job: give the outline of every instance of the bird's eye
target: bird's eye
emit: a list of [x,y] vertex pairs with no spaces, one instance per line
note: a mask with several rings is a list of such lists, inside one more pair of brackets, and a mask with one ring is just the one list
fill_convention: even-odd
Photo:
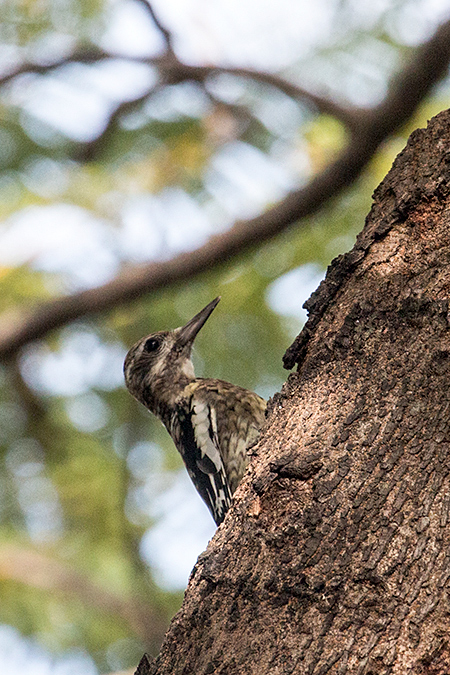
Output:
[[156,338],[152,337],[147,340],[144,345],[144,351],[147,352],[153,352],[157,350],[159,348],[160,344],[160,340]]

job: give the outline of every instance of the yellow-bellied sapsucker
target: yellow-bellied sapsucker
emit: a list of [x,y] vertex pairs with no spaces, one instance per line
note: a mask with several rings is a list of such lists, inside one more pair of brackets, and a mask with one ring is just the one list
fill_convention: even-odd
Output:
[[240,387],[218,379],[196,378],[190,356],[194,339],[220,300],[218,296],[185,325],[172,331],[157,332],[143,338],[130,349],[123,364],[126,385],[132,395],[164,423],[183,459],[190,477],[200,495],[207,505],[217,525],[221,523],[231,503],[231,498],[248,464],[247,447],[256,441],[265,416],[266,402],[256,394]]

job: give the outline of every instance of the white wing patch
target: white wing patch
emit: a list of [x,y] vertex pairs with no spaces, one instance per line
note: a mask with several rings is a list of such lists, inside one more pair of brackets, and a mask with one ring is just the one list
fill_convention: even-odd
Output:
[[216,522],[220,524],[231,503],[231,494],[225,469],[219,449],[216,412],[206,403],[194,398],[192,402],[192,414],[191,421],[194,432],[195,441],[200,454],[196,462],[197,467],[202,471],[209,480],[214,496],[211,505]]
[[[207,458],[211,461],[215,468],[214,473],[223,470],[223,462],[217,446],[213,441],[211,437],[217,438],[217,424],[215,412],[205,403],[194,399],[192,409],[192,421],[197,445],[201,453],[201,458]],[[207,469],[206,473],[212,472]],[[198,465],[204,470],[201,464]],[[209,466],[206,462],[204,466]]]

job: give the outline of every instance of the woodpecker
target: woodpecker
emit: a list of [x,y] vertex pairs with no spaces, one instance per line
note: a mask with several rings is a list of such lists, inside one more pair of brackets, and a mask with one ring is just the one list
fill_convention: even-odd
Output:
[[208,507],[217,525],[221,523],[231,504],[232,496],[245,471],[248,461],[247,448],[256,441],[265,417],[266,402],[257,394],[219,379],[201,378],[195,377],[191,356],[194,339],[220,300],[219,295],[183,326],[171,331],[164,331],[151,334],[141,339],[129,350],[124,363],[124,373],[126,386],[132,395],[163,422],[182,457],[191,480]]

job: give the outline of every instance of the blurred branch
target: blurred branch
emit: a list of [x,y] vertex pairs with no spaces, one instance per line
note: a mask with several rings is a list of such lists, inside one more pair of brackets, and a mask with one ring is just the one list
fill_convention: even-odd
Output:
[[157,84],[137,98],[120,103],[112,113],[109,118],[102,132],[95,138],[91,141],[84,143],[78,147],[74,154],[74,158],[78,161],[90,162],[96,159],[101,151],[107,146],[109,140],[113,135],[119,125],[121,118],[125,115],[134,111],[142,104],[158,91],[160,90],[161,85]]
[[167,51],[173,52],[173,40],[171,32],[163,25],[157,16],[150,1],[151,0],[136,0],[143,5],[149,13],[153,22],[159,31],[161,33],[166,44]]
[[[156,25],[163,35],[167,46],[166,50],[162,55],[146,59],[117,55],[95,47],[79,48],[71,54],[49,64],[25,63],[0,77],[0,88],[22,75],[29,73],[44,74],[74,63],[92,64],[109,59],[124,58],[156,67],[159,71],[160,79],[158,83],[142,95],[133,100],[121,102],[111,113],[102,132],[94,140],[76,145],[72,155],[77,161],[95,161],[117,128],[122,116],[132,111],[164,86],[189,81],[195,81],[202,85],[207,94],[212,98],[207,86],[207,80],[220,74],[225,74],[251,80],[277,89],[291,98],[316,108],[319,112],[333,116],[338,119],[350,130],[355,129],[358,123],[358,111],[340,106],[331,100],[308,91],[276,74],[251,69],[220,66],[191,66],[180,61],[172,50],[172,34],[159,22],[150,3],[145,0],[138,0],[146,7]],[[221,100],[221,104],[230,108],[234,105]],[[249,110],[247,116],[252,117]]]
[[278,75],[249,68],[214,65],[210,66],[189,65],[181,62],[173,53],[168,53],[150,60],[158,68],[162,79],[166,84],[176,84],[191,80],[204,84],[207,79],[221,74],[225,74],[250,80],[275,88],[294,99],[316,107],[319,112],[334,116],[351,129],[355,126],[358,110],[341,106],[329,99],[310,92]]
[[166,619],[152,611],[147,603],[143,603],[135,598],[128,600],[102,588],[74,569],[63,563],[38,552],[12,545],[0,546],[0,579],[17,581],[36,588],[53,593],[66,593],[99,611],[106,612],[119,616],[130,626],[139,637],[148,643],[159,644],[164,634],[166,626]]
[[[253,80],[258,83],[273,87],[284,93],[291,98],[316,108],[319,112],[333,116],[341,121],[350,131],[356,129],[359,123],[359,111],[349,108],[344,108],[331,100],[311,93],[277,75],[252,69],[215,66],[193,66],[182,63],[171,50],[161,56],[145,61],[157,67],[160,77],[159,83],[140,97],[131,101],[125,101],[117,107],[108,120],[102,133],[92,141],[81,145],[74,155],[77,160],[91,161],[96,160],[105,143],[116,127],[121,117],[135,108],[158,91],[165,85],[173,85],[188,81],[198,82],[212,101],[220,102],[209,90],[207,86],[207,80],[220,74],[226,74]],[[238,106],[220,100],[221,105],[230,109],[234,108],[234,113],[238,112]],[[244,106],[239,106],[241,118]],[[248,110],[247,117],[251,117],[251,111]],[[141,0],[146,6],[148,2]]]
[[[179,255],[168,261],[130,267],[115,279],[102,286],[42,304],[33,311],[3,318],[0,334],[0,359],[10,357],[27,343],[43,337],[49,332],[81,317],[111,310],[121,303],[125,303],[172,284],[183,282],[196,275],[228,261],[233,257],[277,235],[299,220],[316,212],[356,180],[381,143],[409,119],[432,88],[446,73],[450,59],[450,20],[442,25],[428,41],[416,50],[410,62],[393,81],[385,100],[373,110],[359,111],[354,120],[353,132],[348,145],[335,160],[305,186],[290,193],[276,205],[254,218],[237,222],[225,233],[212,237],[197,250]],[[198,76],[203,78],[206,70],[216,73],[228,69],[206,68],[201,67]]]
[[350,107],[341,106],[329,99],[310,92],[278,75],[263,71],[259,71],[247,68],[239,68],[216,66],[183,66],[183,71],[187,76],[190,72],[189,79],[198,79],[202,82],[209,77],[217,76],[219,74],[226,74],[253,80],[258,83],[270,86],[280,91],[296,101],[301,102],[316,108],[320,113],[332,115],[339,120],[351,130],[357,122],[358,110]]
[[46,416],[46,408],[42,397],[37,396],[29,387],[23,378],[20,368],[18,355],[8,363],[8,370],[11,382],[17,394],[20,398],[21,406],[25,411],[27,416],[27,420],[31,421],[34,427],[39,426]]
[[[24,63],[0,77],[0,88],[20,76],[27,73],[44,74],[73,63],[93,64],[104,60],[120,58],[158,67],[162,84],[175,84],[192,80],[203,83],[209,78],[221,74],[226,74],[252,80],[275,88],[298,101],[302,101],[315,107],[319,112],[332,115],[351,128],[355,125],[355,117],[358,111],[354,109],[341,106],[329,99],[310,92],[278,75],[253,69],[221,66],[194,66],[183,63],[176,56],[170,46],[164,54],[147,59],[110,53],[96,47],[87,47],[78,49],[71,54],[49,64]],[[154,12],[150,5],[144,0],[137,0],[148,8],[153,18]],[[159,24],[160,29],[164,35],[169,35],[170,45],[172,40],[169,32]]]
[[[4,75],[0,76],[0,88],[21,75],[29,73],[44,74],[52,71],[71,63],[83,63],[90,64],[109,59],[118,58],[123,58],[107,52],[101,49],[91,46],[87,47],[81,47],[67,56],[47,64],[42,64],[30,62],[23,63]],[[131,56],[131,60],[135,60]]]

